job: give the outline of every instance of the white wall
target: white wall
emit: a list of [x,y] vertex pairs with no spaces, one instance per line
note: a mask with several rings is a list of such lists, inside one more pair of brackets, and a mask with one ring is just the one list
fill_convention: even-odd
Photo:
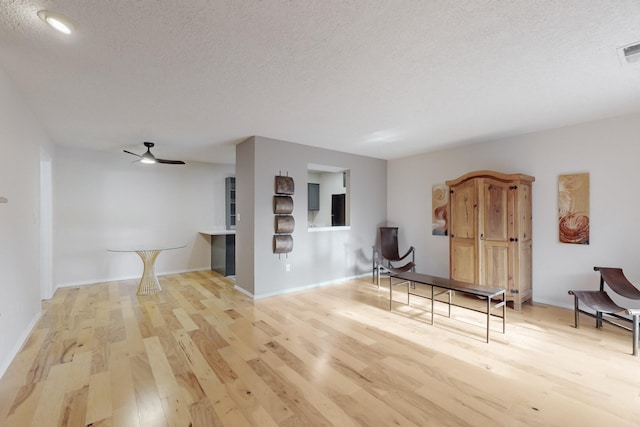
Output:
[[[385,221],[387,201],[386,194],[386,161],[328,150],[256,136],[238,145],[236,150],[238,197],[238,211],[241,217],[236,230],[238,242],[236,259],[237,285],[258,298],[288,292],[360,275],[371,271],[371,247],[375,240],[377,227]],[[351,230],[311,231],[307,230],[307,184],[309,163],[345,168],[350,170]],[[294,250],[287,255],[272,254],[272,242],[274,231],[273,198],[275,176],[280,173],[293,177],[295,183],[294,206],[293,214],[296,222],[293,234]],[[243,174],[254,159],[258,159],[252,173]],[[241,191],[254,195],[251,200],[244,200]],[[286,264],[290,264],[290,272],[286,271]]]
[[[632,115],[511,138],[484,144],[473,145],[390,161],[388,165],[388,217],[390,222],[400,226],[400,241],[416,246],[417,270],[448,277],[448,237],[431,235],[431,186],[476,170],[489,169],[507,173],[522,173],[534,176],[533,191],[533,296],[534,301],[572,308],[572,297],[566,293],[571,289],[593,289],[598,286],[599,274],[593,271],[594,266],[621,267],[632,282],[640,286],[640,264],[637,251],[640,234],[640,188],[640,115]],[[557,186],[558,174],[590,172],[590,245],[559,244],[557,218]]]
[[39,318],[41,306],[40,289],[39,201],[40,197],[39,186],[40,150],[51,151],[51,143],[32,113],[27,107],[21,94],[17,93],[14,86],[0,67],[0,197],[8,198],[8,203],[0,203],[0,376],[2,375],[26,338],[31,328]]
[[[241,283],[240,289],[251,295],[255,293],[254,285],[255,281],[255,248],[254,244],[255,222],[255,199],[256,179],[255,166],[256,162],[255,143],[255,138],[251,137],[236,146],[236,284]],[[243,161],[238,161],[239,157]]]
[[197,231],[215,228],[224,228],[224,177],[234,176],[234,166],[189,162],[185,165],[174,165],[131,163],[131,157],[123,153],[112,153],[56,147],[54,161],[54,283],[57,287],[137,277],[142,273],[142,262],[135,253],[111,253],[106,249],[149,244],[186,244],[187,248],[160,253],[156,263],[156,273],[161,274],[210,268],[210,238]]

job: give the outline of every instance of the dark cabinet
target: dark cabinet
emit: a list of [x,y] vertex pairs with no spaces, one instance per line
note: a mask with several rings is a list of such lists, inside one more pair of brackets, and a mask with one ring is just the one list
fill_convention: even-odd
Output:
[[231,276],[235,275],[235,234],[222,234],[220,235],[211,235],[211,269],[225,276]]
[[346,226],[346,213],[345,209],[346,205],[346,194],[333,194],[332,197],[331,220],[331,226]]

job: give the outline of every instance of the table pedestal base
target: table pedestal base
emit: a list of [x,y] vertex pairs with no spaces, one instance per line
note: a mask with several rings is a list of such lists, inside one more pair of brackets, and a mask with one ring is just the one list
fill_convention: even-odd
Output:
[[160,293],[161,288],[154,269],[155,261],[161,250],[143,250],[135,252],[141,257],[144,266],[144,270],[138,287],[137,294],[140,295],[146,295]]

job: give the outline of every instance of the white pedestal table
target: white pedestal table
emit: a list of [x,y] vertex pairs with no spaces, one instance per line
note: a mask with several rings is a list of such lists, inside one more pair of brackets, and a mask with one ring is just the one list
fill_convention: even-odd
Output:
[[155,262],[161,251],[179,249],[186,247],[186,245],[174,246],[166,245],[150,245],[146,246],[112,249],[107,250],[111,252],[136,252],[142,260],[143,264],[143,273],[138,286],[137,295],[146,295],[155,294],[161,292],[161,288],[157,277],[155,273]]

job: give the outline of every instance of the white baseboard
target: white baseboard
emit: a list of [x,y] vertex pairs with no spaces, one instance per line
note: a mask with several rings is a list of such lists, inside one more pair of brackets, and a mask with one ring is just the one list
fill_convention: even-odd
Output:
[[255,296],[251,293],[244,289],[245,288],[240,287],[236,284],[235,286],[234,284],[234,289],[247,296],[252,299],[255,299]]
[[18,340],[15,344],[11,351],[7,354],[5,358],[0,365],[0,379],[3,377],[12,362],[23,346],[26,342],[35,326],[40,319],[42,313],[40,309],[34,316],[25,329]]
[[552,300],[544,298],[537,298],[530,300],[534,303],[544,304],[546,305],[563,308],[569,309],[573,311],[574,309],[573,301],[573,297],[572,296],[568,303],[560,303],[556,300]]
[[[362,274],[356,275],[332,280],[328,281],[319,282],[315,283],[294,288],[287,289],[263,294],[253,295],[253,299],[257,300],[265,298],[283,295],[291,293],[303,291],[319,287],[327,286],[342,283],[348,281],[353,280],[371,275],[371,273],[364,273]],[[243,290],[247,295],[251,295],[247,292]],[[240,290],[242,288],[238,288],[236,284],[236,288]]]
[[[130,276],[123,276],[103,278],[96,278],[87,280],[72,282],[57,283],[54,293],[56,288],[67,287],[73,287],[91,285],[110,282],[126,280],[139,280],[141,276],[141,273],[136,275]],[[175,274],[194,272],[206,270],[210,270],[210,266],[201,267],[188,269],[168,271],[167,272],[155,273],[158,277]]]

